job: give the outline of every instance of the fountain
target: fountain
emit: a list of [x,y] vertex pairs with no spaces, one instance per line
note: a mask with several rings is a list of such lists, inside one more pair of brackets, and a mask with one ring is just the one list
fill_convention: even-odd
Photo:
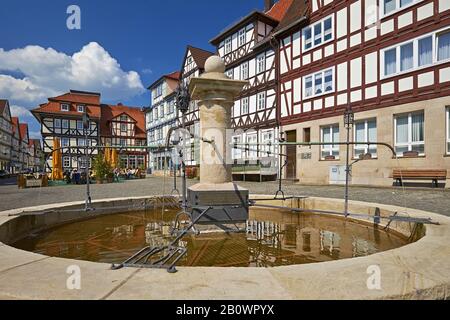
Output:
[[249,216],[249,191],[232,182],[232,170],[227,137],[228,131],[231,127],[231,112],[235,99],[248,81],[231,80],[225,76],[225,65],[219,56],[212,56],[205,62],[205,73],[199,78],[192,79],[190,85],[190,91],[193,99],[199,100],[200,124],[200,135],[206,142],[201,142],[200,155],[200,183],[188,188],[188,197],[192,210],[192,218],[197,219],[206,209],[210,209],[198,219],[198,224],[232,224],[247,221]]

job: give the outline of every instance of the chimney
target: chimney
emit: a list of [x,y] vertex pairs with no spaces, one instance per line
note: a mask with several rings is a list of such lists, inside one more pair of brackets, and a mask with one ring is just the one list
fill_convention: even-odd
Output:
[[274,0],[265,0],[265,5],[264,12],[267,12],[272,8],[276,1]]

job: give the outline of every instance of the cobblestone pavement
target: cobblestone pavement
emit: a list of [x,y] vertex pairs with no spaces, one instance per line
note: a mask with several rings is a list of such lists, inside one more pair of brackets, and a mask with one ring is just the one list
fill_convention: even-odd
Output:
[[[355,200],[402,206],[424,210],[450,216],[450,190],[436,189],[414,189],[388,188],[350,187],[350,199]],[[84,200],[86,186],[65,186],[20,190],[10,183],[2,182],[0,186],[0,211],[46,204]],[[173,186],[173,179],[152,177],[144,180],[136,180],[115,184],[91,185],[91,192],[93,200],[97,199],[114,198],[132,196],[140,196],[170,194]],[[344,198],[344,188],[340,186],[305,186],[285,182],[283,187],[286,195],[295,195],[340,198]],[[240,182],[239,184],[247,188],[254,194],[274,194],[278,188],[278,184],[274,182],[255,183],[249,182]],[[194,184],[198,181],[189,181],[188,184]],[[182,181],[177,181],[179,187]]]

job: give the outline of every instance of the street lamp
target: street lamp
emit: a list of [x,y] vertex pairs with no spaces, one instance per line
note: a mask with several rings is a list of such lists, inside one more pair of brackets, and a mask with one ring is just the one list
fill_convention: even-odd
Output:
[[354,113],[350,105],[349,104],[344,114],[344,124],[347,132],[346,149],[346,174],[345,197],[345,215],[348,216],[349,202],[349,188],[350,166],[350,132],[353,127],[355,122],[355,118]]
[[185,123],[185,117],[187,112],[188,112],[191,99],[187,86],[183,82],[176,88],[176,105],[178,110],[182,113],[181,117],[183,140],[183,146],[180,150],[180,155],[182,171],[183,176],[182,177],[182,201],[183,209],[186,210],[187,208],[187,198],[186,175],[186,167],[184,159],[184,154],[186,150],[186,146]]
[[82,121],[83,121],[83,128],[85,139],[85,163],[86,185],[86,191],[85,210],[86,212],[91,210],[91,204],[92,202],[90,192],[90,184],[89,163],[89,158],[88,151],[89,153],[88,142],[88,131],[90,127],[90,118],[87,112],[87,108],[85,106],[85,108]]

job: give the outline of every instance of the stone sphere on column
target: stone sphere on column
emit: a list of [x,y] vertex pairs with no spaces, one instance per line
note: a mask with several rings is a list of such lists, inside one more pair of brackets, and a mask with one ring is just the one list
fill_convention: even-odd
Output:
[[224,73],[226,68],[225,65],[225,64],[219,56],[215,55],[208,58],[205,64],[205,72],[208,73]]

